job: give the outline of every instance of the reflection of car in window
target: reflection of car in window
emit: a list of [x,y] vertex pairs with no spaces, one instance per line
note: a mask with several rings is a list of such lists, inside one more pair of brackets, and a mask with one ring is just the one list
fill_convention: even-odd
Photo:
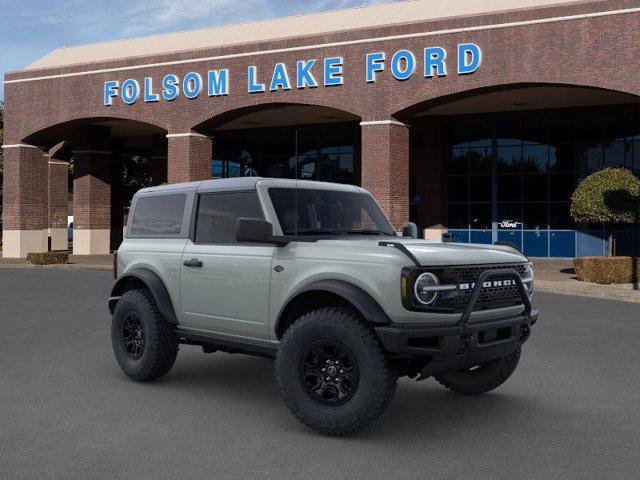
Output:
[[181,344],[201,347],[204,352],[239,352],[276,358],[275,375],[287,407],[306,425],[327,434],[347,434],[368,425],[382,414],[391,400],[399,375],[421,380],[432,377],[447,388],[465,395],[481,394],[499,387],[514,371],[538,313],[532,308],[533,268],[524,256],[510,245],[466,245],[417,240],[413,223],[404,226],[401,238],[371,195],[357,186],[305,181],[243,177],[146,188],[134,195],[125,238],[116,254],[116,282],[109,300],[112,344],[119,366],[132,380],[147,381],[170,372]]

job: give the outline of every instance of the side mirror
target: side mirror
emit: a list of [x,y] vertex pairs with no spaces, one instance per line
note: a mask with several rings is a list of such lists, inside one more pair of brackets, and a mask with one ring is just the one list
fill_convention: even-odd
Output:
[[417,226],[415,223],[411,222],[407,222],[403,224],[402,229],[402,237],[414,238],[414,239],[418,238],[418,233]]
[[238,218],[236,221],[236,240],[240,242],[267,243],[271,243],[273,236],[273,228],[272,224],[262,219],[256,218]]

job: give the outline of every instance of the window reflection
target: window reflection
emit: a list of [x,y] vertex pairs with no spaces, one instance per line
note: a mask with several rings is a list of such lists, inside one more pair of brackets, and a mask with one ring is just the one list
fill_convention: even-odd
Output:
[[[549,254],[557,251],[558,233],[525,236],[526,231],[534,232],[542,230],[571,230],[577,228],[569,215],[570,198],[580,179],[605,167],[628,167],[640,175],[640,117],[637,106],[617,106],[615,110],[604,108],[581,109],[500,114],[472,117],[467,120],[449,125],[446,130],[449,144],[445,169],[448,210],[447,226],[451,229],[487,230],[496,225],[498,239],[508,239],[537,253],[546,251],[545,242],[549,242]],[[473,231],[466,235],[459,234],[459,238],[479,238]],[[569,237],[564,236],[562,241],[569,242]]]
[[284,178],[296,178],[344,183],[357,183],[354,160],[354,150],[360,135],[358,124],[350,123],[314,127],[310,126],[230,131],[222,131],[215,135],[213,149],[212,178],[223,178],[243,176],[258,176]]

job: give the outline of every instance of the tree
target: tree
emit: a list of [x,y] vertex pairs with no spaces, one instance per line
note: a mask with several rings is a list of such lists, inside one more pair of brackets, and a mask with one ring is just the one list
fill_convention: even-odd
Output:
[[[571,197],[571,215],[576,222],[587,223],[618,224],[638,224],[640,216],[640,180],[628,170],[623,168],[606,168],[592,174],[582,181]],[[615,242],[612,236],[609,238],[609,254],[612,255]]]

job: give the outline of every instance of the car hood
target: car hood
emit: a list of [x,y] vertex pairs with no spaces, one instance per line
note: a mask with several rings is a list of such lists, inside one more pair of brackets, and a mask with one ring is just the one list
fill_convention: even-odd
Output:
[[423,266],[459,265],[513,263],[519,263],[527,261],[526,257],[514,248],[507,246],[495,245],[448,243],[427,240],[387,237],[374,237],[355,239],[331,240],[348,246],[377,247],[382,244],[381,248],[393,248],[394,245],[403,247]]

